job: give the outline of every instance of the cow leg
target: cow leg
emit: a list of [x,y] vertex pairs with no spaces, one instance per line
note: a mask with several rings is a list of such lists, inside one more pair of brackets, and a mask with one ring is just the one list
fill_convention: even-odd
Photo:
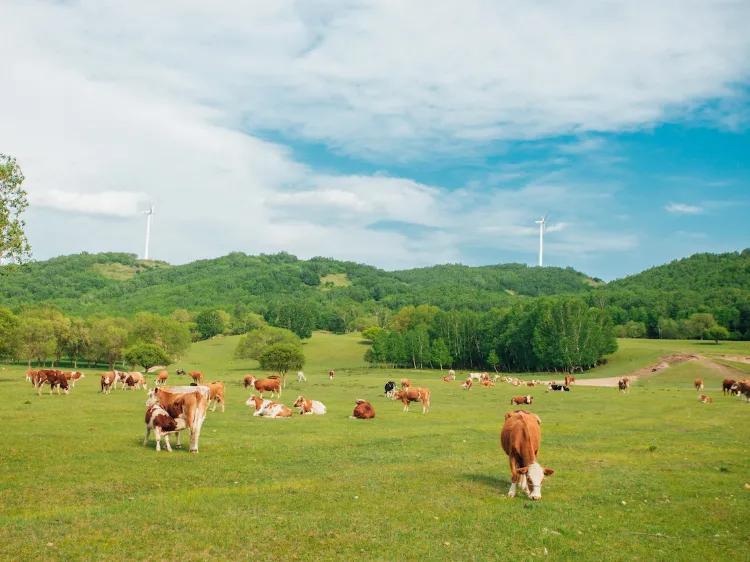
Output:
[[154,427],[154,431],[156,443],[156,450],[158,453],[161,449],[161,438],[162,436],[161,431],[158,427]]
[[182,431],[178,431],[177,433],[176,448],[181,448],[181,437]]
[[200,432],[200,428],[191,428],[190,449],[189,447],[190,452],[198,453],[198,445]]
[[222,413],[226,412],[225,411],[225,404],[223,400],[223,398],[221,402]]
[[212,407],[211,412],[215,412],[216,408],[217,402],[216,400],[212,400]]
[[172,452],[172,449],[170,444],[169,433],[165,433],[164,436],[164,440],[166,448],[168,452]]
[[512,455],[509,458],[509,462],[511,470],[511,483],[510,488],[507,495],[512,498],[516,496],[518,474],[516,470],[516,464],[515,460]]
[[145,435],[143,443],[143,446],[146,446],[147,444],[150,433],[150,428],[147,426],[146,428]]

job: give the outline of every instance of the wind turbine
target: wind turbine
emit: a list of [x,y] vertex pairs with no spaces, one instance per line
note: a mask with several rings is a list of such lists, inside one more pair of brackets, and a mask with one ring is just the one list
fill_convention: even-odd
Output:
[[548,215],[544,215],[540,220],[535,221],[536,224],[539,224],[539,258],[538,263],[539,267],[543,267],[543,243],[544,233],[546,221]]
[[150,234],[152,217],[154,213],[154,209],[153,204],[149,204],[149,209],[143,212],[147,216],[146,225],[145,247],[144,254],[144,260],[148,260],[149,258]]

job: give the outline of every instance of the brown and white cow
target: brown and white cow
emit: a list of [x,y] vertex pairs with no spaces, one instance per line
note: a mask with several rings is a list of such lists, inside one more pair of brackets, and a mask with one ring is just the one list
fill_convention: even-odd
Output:
[[525,395],[527,396],[516,396],[511,399],[511,405],[516,405],[527,404],[531,405],[533,401],[533,397],[529,395]]
[[189,374],[192,379],[195,383],[201,384],[203,380],[203,373],[199,371],[191,371]]
[[335,375],[335,371],[334,369],[330,369],[328,373],[329,379],[329,381],[332,381],[334,379]]
[[750,379],[743,379],[733,384],[731,388],[731,392],[739,396],[744,396],[745,400],[750,402]]
[[700,391],[704,390],[704,383],[703,379],[697,377],[694,381],[694,386],[696,390],[696,391]]
[[733,392],[731,387],[737,383],[734,379],[725,378],[722,382],[722,390],[723,394],[730,394],[730,396]]
[[618,382],[618,387],[619,391],[623,392],[627,392],[628,391],[630,386],[630,382],[628,377],[623,377],[625,378],[621,378]]
[[302,396],[298,396],[292,406],[299,408],[299,413],[302,415],[324,415],[327,411],[326,406],[322,402],[314,400],[306,399]]
[[32,378],[32,383],[36,389],[38,395],[41,395],[42,387],[45,383],[50,385],[50,394],[52,394],[54,389],[56,389],[59,396],[62,390],[67,395],[69,391],[69,385],[67,379],[62,371],[51,369],[43,369],[36,371]]
[[473,381],[471,378],[467,378],[466,381],[460,386],[465,390],[470,390],[473,385]]
[[552,469],[542,467],[537,461],[537,457],[541,441],[540,417],[523,410],[505,413],[505,421],[501,433],[501,444],[503,449],[508,456],[511,472],[511,485],[508,493],[508,497],[514,497],[519,486],[533,500],[541,499],[542,484],[544,477],[555,473]]
[[172,452],[168,434],[177,433],[179,447],[179,432],[187,428],[185,419],[182,417],[173,418],[158,402],[154,402],[147,407],[145,416],[146,430],[143,445],[146,447],[151,430],[153,430],[156,442],[156,451],[161,451],[161,440],[164,439],[165,444],[167,451]]
[[488,378],[486,379],[482,379],[481,383],[480,384],[485,387],[494,387],[495,385],[495,383],[491,380]]
[[207,385],[209,389],[209,403],[213,402],[213,406],[211,411],[214,412],[216,409],[217,404],[221,403],[221,408],[222,414],[225,410],[224,391],[224,383],[220,381],[213,381]]
[[248,406],[255,409],[253,416],[256,417],[260,416],[265,417],[274,418],[291,417],[293,412],[286,405],[279,403],[253,395],[251,395],[246,402]]
[[100,382],[101,386],[101,392],[105,394],[109,394],[114,386],[115,387],[118,376],[115,371],[109,371],[101,374]]
[[38,370],[32,369],[27,369],[26,373],[25,374],[25,380],[28,382],[32,382],[33,380],[34,375],[38,372]]
[[274,392],[278,398],[280,398],[281,392],[281,381],[277,378],[270,377],[265,379],[257,379],[252,375],[245,379],[245,381],[248,386],[253,386],[259,393],[262,399],[264,392],[270,391],[273,398]]
[[356,400],[356,405],[353,411],[352,418],[361,419],[371,419],[375,417],[375,411],[371,403],[367,401],[362,399]]
[[147,405],[158,403],[171,417],[176,419],[181,418],[190,432],[190,451],[198,453],[199,439],[202,426],[206,416],[209,393],[208,388],[203,386],[191,387],[182,386],[167,388],[162,387],[152,389],[148,396]]
[[404,406],[403,411],[408,413],[410,402],[420,402],[422,405],[422,413],[425,414],[429,411],[431,394],[429,388],[411,387],[406,387],[396,392],[395,399],[402,401]]
[[400,381],[400,388],[403,389],[411,387],[412,384],[410,380],[411,379],[403,378]]
[[145,378],[143,374],[139,372],[127,372],[126,374],[125,381],[122,388],[124,390],[125,388],[132,389],[147,389],[147,383]]
[[71,386],[75,387],[76,382],[85,377],[83,373],[79,371],[68,371],[64,373]]
[[698,399],[701,403],[711,403],[713,402],[712,398],[706,395],[702,394],[701,394]]
[[165,385],[168,379],[168,372],[167,370],[163,370],[158,372],[155,378],[155,385],[157,386]]

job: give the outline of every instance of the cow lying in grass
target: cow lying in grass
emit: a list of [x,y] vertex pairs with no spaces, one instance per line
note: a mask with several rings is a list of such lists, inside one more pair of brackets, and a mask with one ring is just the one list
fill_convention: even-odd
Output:
[[314,400],[305,399],[303,396],[299,396],[292,405],[298,408],[301,415],[325,415],[327,410],[325,405],[321,402]]
[[259,416],[272,418],[291,417],[293,411],[283,404],[282,404],[253,395],[251,395],[246,402],[246,406],[256,409],[252,416],[257,417]]
[[511,485],[508,493],[508,497],[514,497],[519,487],[533,500],[541,500],[541,488],[544,477],[555,473],[552,469],[542,467],[537,461],[537,456],[541,441],[541,421],[538,416],[523,410],[519,410],[512,412],[506,413],[504,425],[501,432],[501,444],[503,449],[508,456],[511,472]]
[[529,395],[525,395],[527,396],[516,396],[511,399],[511,405],[517,405],[526,404],[531,405],[533,401],[533,397]]
[[431,394],[429,389],[417,387],[406,387],[396,392],[395,397],[396,400],[400,400],[404,405],[403,412],[408,412],[410,403],[413,402],[421,402],[422,406],[422,413],[425,414],[430,410],[430,398]]
[[186,427],[190,432],[190,451],[197,453],[202,425],[205,420],[209,394],[208,388],[204,386],[184,386],[168,388],[155,388],[148,393],[147,407],[158,403],[175,421],[179,418],[183,420]]
[[245,385],[254,387],[259,393],[262,399],[264,392],[270,391],[272,398],[275,392],[277,398],[280,398],[281,394],[281,382],[279,378],[274,376],[263,379],[258,379],[252,375],[245,378]]
[[375,411],[371,403],[365,400],[360,399],[356,400],[356,405],[353,411],[351,418],[354,419],[373,419],[375,416]]
[[701,394],[698,399],[701,403],[711,403],[713,402],[712,398],[706,395],[702,394]]

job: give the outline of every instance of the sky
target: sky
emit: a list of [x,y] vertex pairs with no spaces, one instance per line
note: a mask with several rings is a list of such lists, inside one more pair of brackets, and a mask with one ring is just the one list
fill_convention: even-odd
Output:
[[547,214],[544,265],[571,267],[608,280],[698,252],[737,251],[750,245],[750,1],[567,1],[276,0],[272,2],[176,1],[145,2],[4,0],[0,4],[0,152],[16,156],[25,174],[30,207],[25,216],[35,260],[77,252],[122,251],[143,255],[146,207],[154,205],[151,257],[178,264],[237,251],[253,254],[286,251],[303,258],[326,256],[395,269],[458,262],[472,265],[538,262],[538,218]]

